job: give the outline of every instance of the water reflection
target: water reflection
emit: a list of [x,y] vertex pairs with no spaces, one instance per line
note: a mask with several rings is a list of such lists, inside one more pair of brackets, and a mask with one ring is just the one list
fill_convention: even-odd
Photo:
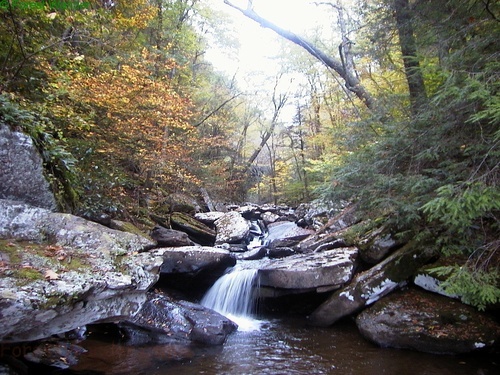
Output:
[[491,375],[500,373],[500,367],[495,363],[493,355],[449,356],[441,356],[411,351],[380,348],[361,338],[353,322],[348,321],[330,328],[317,328],[305,326],[303,320],[290,319],[286,321],[280,320],[261,321],[260,330],[248,331],[238,331],[231,335],[224,346],[195,348],[168,346],[159,346],[143,348],[126,347],[101,343],[99,347],[91,347],[96,344],[87,342],[86,347],[90,349],[89,356],[80,363],[78,369],[97,370],[109,375],[134,374],[162,375],[173,374],[192,375],[196,374],[215,375],[230,375],[234,374],[251,375],[257,374],[272,375],[290,374],[297,375],[337,374],[344,375]]
[[185,363],[171,365],[152,373],[157,375],[171,373],[216,375],[227,374],[306,374],[310,375],[327,374],[378,375],[383,374],[424,375],[458,375],[463,374],[482,375],[499,373],[499,367],[494,364],[491,358],[447,356],[439,356],[409,351],[378,348],[360,337],[353,323],[347,323],[342,326],[326,329],[301,326],[301,322],[293,321],[285,322],[271,321],[259,331],[249,332],[238,332],[231,336],[222,350],[207,350]]

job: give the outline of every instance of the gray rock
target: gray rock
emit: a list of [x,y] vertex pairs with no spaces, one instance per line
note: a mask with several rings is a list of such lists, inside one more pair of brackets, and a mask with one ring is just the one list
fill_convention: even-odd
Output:
[[219,269],[223,270],[228,267],[233,266],[236,262],[234,258],[228,250],[210,247],[194,246],[185,246],[183,247],[175,247],[163,248],[164,261],[161,267],[160,272],[164,274],[195,274],[202,270],[214,270]]
[[283,258],[294,255],[296,254],[295,250],[289,247],[273,247],[267,249],[267,256],[271,259],[276,259]]
[[55,210],[57,206],[54,195],[50,188],[49,184],[44,176],[42,158],[33,143],[30,137],[23,133],[11,131],[7,126],[0,124],[0,199],[5,199],[16,200],[27,203],[34,206],[45,208],[51,210]]
[[158,226],[156,226],[151,233],[151,237],[157,242],[158,246],[167,247],[173,247],[190,246],[194,245],[187,234],[183,232]]
[[114,230],[72,215],[57,213],[12,201],[0,200],[0,238],[8,242],[5,251],[9,256],[8,272],[0,280],[0,341],[5,343],[38,340],[68,331],[95,322],[118,320],[132,316],[138,312],[145,300],[145,293],[158,279],[158,272],[163,260],[163,251],[159,250],[145,253],[139,253],[144,247],[151,246],[152,242],[141,236]]
[[252,249],[245,252],[236,254],[235,258],[239,260],[256,260],[264,258],[267,254],[267,249],[264,247],[257,247]]
[[214,224],[214,222],[222,217],[225,213],[224,212],[214,211],[210,211],[212,212],[196,213],[194,216],[195,218],[203,223],[210,225]]
[[250,232],[250,223],[239,213],[235,211],[232,211],[225,214],[214,223],[217,229],[216,244],[229,243],[237,243],[242,241],[246,239]]
[[276,222],[268,226],[268,235],[265,240],[266,246],[270,247],[291,246],[308,237],[314,233],[314,231],[309,229],[302,228],[298,226],[293,222],[287,221],[279,221],[281,222]]
[[165,295],[155,294],[149,296],[148,300],[143,306],[141,310],[132,320],[120,323],[120,329],[125,335],[129,344],[139,345],[150,344],[162,344],[176,342],[188,342],[192,341],[212,345],[220,345],[224,343],[228,335],[237,329],[237,325],[217,312],[197,304],[185,301],[175,301]]
[[381,346],[416,350],[424,352],[443,354],[451,354],[466,353],[493,346],[500,338],[500,326],[489,316],[479,313],[476,309],[451,299],[433,294],[410,289],[403,292],[396,293],[378,302],[372,307],[365,310],[357,317],[356,322],[360,332],[363,336]]
[[268,224],[276,222],[279,218],[279,215],[276,214],[272,212],[266,211],[261,216],[261,217],[264,222],[264,223]]
[[357,258],[358,250],[355,248],[341,248],[330,250],[319,253],[299,254],[280,259],[270,260],[263,266],[259,268],[260,285],[275,288],[309,290],[323,291],[328,290],[337,289],[349,282],[353,275],[357,265]]
[[304,253],[321,251],[333,249],[341,247],[346,247],[348,246],[345,240],[341,238],[335,233],[324,233],[320,234],[316,234],[312,235],[301,241],[296,245],[296,249],[300,252]]
[[440,256],[438,260],[432,263],[420,268],[413,281],[414,284],[427,291],[443,295],[447,297],[460,299],[463,296],[455,294],[450,294],[443,289],[442,285],[447,279],[446,275],[438,275],[432,271],[435,268],[442,267],[457,266],[457,264],[465,264],[468,259],[464,256],[460,256],[454,255],[449,257],[444,256]]
[[393,238],[392,234],[387,232],[386,227],[379,227],[365,234],[361,240],[355,244],[360,248],[360,255],[362,260],[370,264],[375,264],[379,262],[398,246],[401,246],[401,243]]
[[337,291],[314,311],[310,316],[309,319],[312,324],[322,326],[328,326],[340,319],[355,313],[367,306],[373,303],[394,290],[406,285],[408,280],[412,278],[419,268],[428,262],[435,254],[431,250],[418,248],[410,243],[404,247],[397,251],[380,263],[366,271],[359,274],[353,279],[349,285]]

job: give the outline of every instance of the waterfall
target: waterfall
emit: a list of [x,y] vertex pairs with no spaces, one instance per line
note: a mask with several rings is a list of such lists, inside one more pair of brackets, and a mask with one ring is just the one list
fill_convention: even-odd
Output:
[[201,304],[216,311],[237,323],[240,331],[249,331],[258,329],[261,323],[252,317],[256,303],[256,297],[254,291],[256,282],[258,285],[257,269],[242,269],[236,266],[216,281],[214,285],[210,288],[202,299]]

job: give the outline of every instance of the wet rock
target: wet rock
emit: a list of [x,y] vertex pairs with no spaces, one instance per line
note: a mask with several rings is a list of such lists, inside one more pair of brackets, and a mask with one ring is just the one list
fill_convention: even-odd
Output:
[[318,291],[337,289],[349,282],[352,277],[357,266],[357,256],[358,252],[356,248],[340,248],[317,253],[292,255],[288,257],[269,261],[259,268],[260,285],[275,288],[309,290],[314,289]]
[[160,270],[161,274],[190,274],[194,275],[202,270],[210,270],[222,272],[228,267],[233,266],[236,262],[234,258],[228,250],[210,247],[194,246],[186,246],[182,247],[171,247],[162,249],[164,260]]
[[190,246],[194,244],[186,233],[179,231],[162,227],[161,226],[157,226],[152,229],[151,235],[152,239],[157,242],[158,246],[165,247],[173,247]]
[[466,353],[493,346],[500,338],[500,326],[490,317],[477,311],[473,308],[451,299],[430,293],[410,289],[405,291],[398,292],[378,302],[374,306],[363,311],[356,319],[357,326],[363,336],[381,346],[416,350],[430,353],[449,354]]
[[380,263],[366,271],[359,274],[345,287],[337,291],[314,311],[310,316],[309,319],[312,324],[322,326],[328,326],[340,319],[355,313],[367,306],[373,303],[394,290],[406,285],[408,280],[412,278],[420,267],[429,262],[435,255],[431,250],[419,248],[410,243],[397,251]]
[[52,211],[57,208],[56,200],[46,179],[43,172],[43,161],[31,138],[26,134],[19,132],[11,131],[7,125],[0,124],[0,175],[2,179],[0,186],[0,199],[7,199],[20,201],[37,207],[41,207]]
[[266,257],[267,253],[267,249],[264,247],[258,247],[253,249],[252,249],[242,253],[236,254],[235,257],[238,260],[257,260]]
[[214,311],[197,304],[185,301],[176,301],[164,295],[158,294],[152,294],[134,319],[119,324],[120,330],[125,336],[128,343],[133,345],[158,344],[192,341],[212,345],[220,345],[224,343],[228,335],[237,329],[237,325],[225,317]]
[[108,321],[133,316],[140,308],[145,300],[145,291],[158,280],[159,267],[163,262],[163,251],[139,252],[153,243],[142,236],[114,230],[72,215],[57,213],[10,201],[0,200],[0,237],[4,242],[1,252],[9,257],[6,271],[0,281],[0,341],[5,343],[38,340],[75,329],[97,321]]
[[289,247],[271,247],[273,248],[268,248],[266,252],[268,257],[271,259],[275,259],[284,258],[296,254],[295,250]]
[[54,342],[56,343],[46,342],[41,344],[34,350],[25,354],[24,359],[30,362],[58,368],[62,369],[66,369],[78,363],[79,357],[87,351],[80,346],[66,342]]
[[215,222],[216,227],[217,229],[216,244],[229,243],[237,243],[241,242],[247,238],[250,232],[250,223],[239,213],[235,211],[232,211],[227,213]]
[[187,233],[192,240],[197,243],[210,246],[214,244],[216,235],[215,231],[206,225],[186,214],[177,212],[174,212],[170,217],[171,228],[177,230]]

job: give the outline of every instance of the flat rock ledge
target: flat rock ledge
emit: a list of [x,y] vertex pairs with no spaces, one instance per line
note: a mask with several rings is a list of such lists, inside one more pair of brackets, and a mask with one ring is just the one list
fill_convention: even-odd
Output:
[[202,270],[220,270],[224,271],[227,267],[231,267],[235,265],[236,261],[229,251],[223,249],[205,246],[184,246],[180,247],[171,247],[161,248],[164,258],[164,262],[161,267],[161,274],[195,274]]
[[443,354],[453,354],[466,353],[493,346],[500,338],[500,326],[493,319],[471,307],[452,299],[435,294],[414,289],[403,290],[381,300],[358,315],[356,322],[360,333],[366,338],[380,346],[415,350],[432,353]]
[[285,258],[270,260],[259,269],[260,286],[267,287],[285,289],[291,289],[305,291],[312,291],[323,292],[337,289],[349,282],[353,276],[357,265],[358,250],[353,247],[348,247],[344,248],[339,248],[316,253],[292,255]]
[[0,200],[0,343],[11,343],[38,340],[69,331],[91,323],[116,321],[134,316],[146,300],[146,291],[157,281],[165,250],[160,249],[149,252],[139,252],[155,243],[139,235],[117,231],[72,215],[57,213],[12,201]]

